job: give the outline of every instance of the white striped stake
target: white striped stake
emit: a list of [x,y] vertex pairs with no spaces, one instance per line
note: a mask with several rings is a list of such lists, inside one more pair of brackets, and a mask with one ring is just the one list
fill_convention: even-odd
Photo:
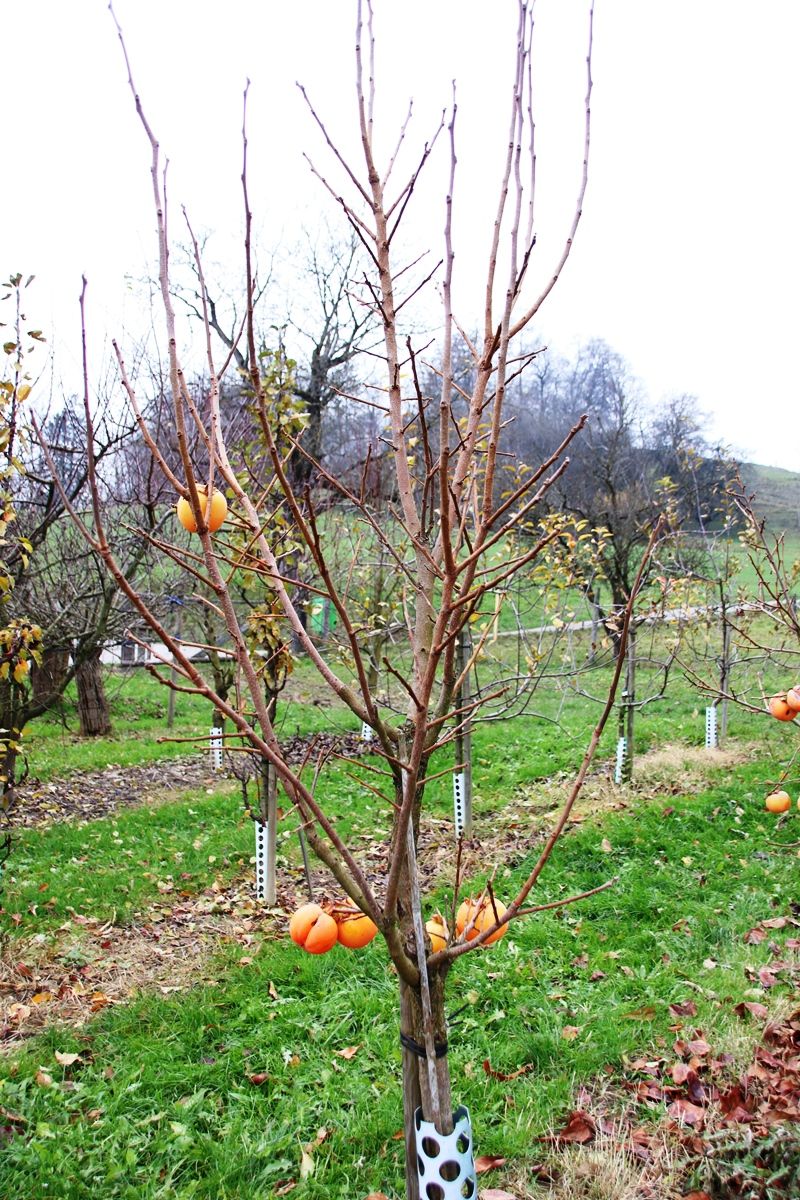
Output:
[[618,784],[622,783],[627,757],[627,737],[622,737],[618,739],[616,753],[616,759],[614,777],[614,782]]
[[256,900],[262,902],[266,901],[267,877],[267,837],[268,825],[255,819],[254,823],[255,833],[256,865]]
[[222,728],[215,726],[210,729],[210,740],[209,744],[211,765],[212,770],[221,770],[223,765],[222,751],[223,747]]
[[705,744],[706,748],[717,748],[718,744],[717,725],[717,711],[716,706],[708,706],[705,711]]
[[454,813],[455,833],[457,842],[464,834],[466,822],[465,804],[466,790],[465,772],[455,772],[453,776]]

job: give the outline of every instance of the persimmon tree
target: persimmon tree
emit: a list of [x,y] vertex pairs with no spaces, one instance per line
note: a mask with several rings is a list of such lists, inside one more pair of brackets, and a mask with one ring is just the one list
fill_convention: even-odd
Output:
[[[166,686],[204,696],[227,718],[226,744],[252,754],[274,771],[314,853],[352,903],[376,923],[398,979],[403,1068],[408,1197],[419,1196],[414,1128],[417,1110],[444,1135],[454,1128],[447,1052],[446,982],[452,966],[464,953],[480,950],[512,921],[539,908],[530,899],[575,803],[612,707],[625,654],[619,654],[608,696],[564,805],[519,891],[501,908],[491,877],[469,882],[477,903],[461,935],[451,928],[435,949],[426,931],[417,850],[427,786],[437,772],[436,753],[456,740],[463,724],[503,690],[504,682],[461,705],[462,685],[490,631],[476,635],[466,664],[456,645],[484,600],[534,564],[560,532],[552,523],[524,541],[514,537],[568,467],[567,447],[581,433],[582,419],[504,496],[498,499],[498,471],[509,448],[504,409],[509,380],[521,369],[514,346],[557,282],[573,244],[587,187],[591,88],[591,7],[583,157],[576,207],[565,223],[564,241],[537,291],[531,278],[535,241],[531,81],[531,5],[519,3],[507,146],[488,251],[479,335],[471,339],[453,309],[453,229],[456,171],[456,110],[455,103],[397,183],[410,132],[406,121],[388,158],[378,162],[375,133],[375,51],[372,4],[358,2],[355,56],[360,162],[350,162],[340,153],[310,98],[303,94],[344,186],[315,164],[314,175],[340,204],[370,262],[359,302],[370,307],[383,333],[382,382],[373,385],[369,405],[380,410],[391,473],[391,533],[370,501],[367,458],[360,481],[335,477],[304,445],[303,434],[275,427],[258,351],[252,300],[257,293],[247,181],[248,138],[245,125],[243,178],[247,295],[243,353],[269,464],[264,481],[236,470],[222,434],[219,385],[234,358],[234,346],[217,362],[199,249],[196,259],[208,381],[202,401],[189,389],[181,358],[170,280],[166,196],[160,149],[136,91],[123,41],[130,86],[152,153],[152,180],[175,437],[181,468],[171,465],[149,427],[119,347],[119,374],[146,446],[177,497],[187,500],[198,530],[190,544],[140,533],[197,582],[198,598],[224,623],[235,662],[236,686],[223,699],[118,566],[95,488],[92,523],[72,516],[140,615],[166,647],[160,678]],[[277,645],[293,638],[335,699],[371,730],[379,766],[371,766],[363,785],[383,796],[388,817],[374,835],[385,837],[387,869],[380,875],[366,868],[307,774],[286,761],[271,717],[264,657],[254,653],[233,601],[232,580],[244,569],[259,579],[284,635]],[[364,620],[332,562],[336,526],[322,520],[309,489],[297,495],[290,463],[298,456],[390,562],[400,584],[402,627],[387,667],[404,702],[399,713],[377,693],[364,644]],[[397,262],[400,229],[413,203],[420,176],[441,141],[450,166],[441,214],[445,242],[438,280],[440,302],[439,396],[427,396],[419,383],[413,334],[403,329],[406,306],[437,272],[420,267],[415,256]],[[349,661],[328,658],[307,628],[272,519],[278,504],[286,507],[315,572],[304,588],[334,610]],[[217,485],[231,503],[228,524],[212,535],[207,519],[206,498]],[[473,361],[469,390],[462,389],[460,417],[454,418],[454,346]],[[647,554],[619,618],[619,639],[624,645]],[[457,873],[451,884],[454,912],[464,884]],[[201,450],[202,468],[189,452],[192,438]],[[86,420],[92,432],[87,380]]]
[[[727,646],[714,678],[701,661],[691,669],[684,663],[686,674],[718,703],[731,703],[754,712],[767,713],[772,697],[780,697],[797,684],[800,659],[800,614],[797,609],[800,589],[800,559],[794,558],[783,531],[771,529],[759,509],[758,498],[737,474],[727,493],[737,519],[739,551],[748,563],[756,585],[740,583],[734,595],[723,599],[720,606],[725,622],[723,629]],[[719,556],[724,556],[725,574],[718,573],[729,590],[738,564],[730,565],[730,531]],[[735,676],[730,667],[735,659],[737,669]]]
[[[32,389],[29,360],[38,343],[44,340],[40,329],[30,329],[23,308],[25,292],[32,280],[18,273],[3,281],[2,312],[7,319],[1,322],[4,331],[2,377],[0,381],[0,603],[9,617],[8,606],[20,574],[26,570],[32,549],[30,542],[19,532],[16,496],[19,481],[24,473],[21,447],[26,435],[25,411]],[[31,666],[41,661],[42,629],[24,615],[17,614],[2,622],[0,630],[0,868],[10,853],[9,817],[16,799],[17,765],[24,721],[20,717],[20,700],[25,694]]]

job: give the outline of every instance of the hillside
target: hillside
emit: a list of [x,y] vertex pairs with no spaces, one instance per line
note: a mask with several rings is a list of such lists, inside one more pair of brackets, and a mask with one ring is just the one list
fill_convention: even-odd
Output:
[[770,525],[776,532],[782,530],[793,532],[800,530],[800,473],[779,468],[750,463],[741,463],[741,471],[746,487],[755,494],[757,508],[767,519]]

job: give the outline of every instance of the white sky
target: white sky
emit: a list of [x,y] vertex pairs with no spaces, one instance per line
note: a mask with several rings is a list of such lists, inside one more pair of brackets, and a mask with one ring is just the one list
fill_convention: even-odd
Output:
[[[712,418],[711,431],[756,461],[800,469],[800,375],[794,357],[799,319],[800,225],[798,218],[797,48],[800,44],[800,2],[785,0],[596,0],[591,184],[573,255],[538,324],[552,347],[567,353],[587,337],[603,337],[630,362],[654,401],[671,392],[691,392]],[[79,348],[77,301],[82,271],[90,278],[90,331],[94,342],[139,331],[146,316],[136,282],[152,270],[154,245],[148,147],[136,119],[113,23],[103,0],[7,0],[3,6],[4,138],[0,271],[36,273],[27,311],[55,348],[55,372],[74,388]],[[329,126],[347,148],[354,134],[354,0],[116,0],[139,90],[169,162],[173,230],[184,201],[197,228],[213,230],[212,255],[236,279],[241,225],[241,94],[246,76],[252,80],[249,120],[251,192],[263,261],[282,247],[284,261],[333,208],[301,158],[303,150],[340,182],[294,84],[303,81]],[[480,277],[496,198],[497,171],[507,140],[508,79],[516,15],[513,0],[377,0],[379,131],[388,147],[411,94],[416,98],[411,144],[428,135],[458,82],[457,299],[460,320],[472,327],[480,314]],[[587,0],[538,0],[536,50],[539,225],[537,268],[544,279],[571,217],[580,166]],[[440,254],[442,215],[436,166],[405,231],[408,247]]]

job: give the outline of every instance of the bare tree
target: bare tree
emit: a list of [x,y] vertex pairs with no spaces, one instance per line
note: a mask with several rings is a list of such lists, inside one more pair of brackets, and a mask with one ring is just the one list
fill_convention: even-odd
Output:
[[[539,505],[567,468],[565,452],[580,431],[580,420],[511,494],[498,502],[495,485],[504,437],[505,400],[513,347],[556,283],[573,243],[586,190],[591,82],[591,34],[587,73],[584,161],[578,199],[561,251],[538,294],[527,281],[535,239],[532,189],[530,71],[531,11],[520,2],[509,139],[487,269],[482,329],[474,341],[462,333],[451,306],[453,251],[450,218],[455,172],[455,106],[424,147],[403,183],[393,184],[409,129],[404,124],[395,153],[381,166],[374,153],[374,47],[371,4],[357,6],[356,67],[361,164],[349,164],[336,149],[310,100],[309,108],[349,185],[347,198],[315,167],[315,172],[341,204],[372,265],[366,286],[383,333],[383,383],[375,398],[385,414],[397,525],[402,532],[402,549],[386,536],[358,489],[331,475],[295,435],[290,442],[390,554],[402,586],[404,639],[389,668],[405,699],[398,717],[370,687],[370,672],[346,594],[331,572],[328,534],[311,498],[296,496],[271,410],[257,350],[245,135],[244,186],[248,299],[246,339],[250,383],[271,471],[316,572],[313,592],[333,607],[352,659],[352,672],[339,672],[309,634],[296,603],[271,530],[272,490],[247,489],[234,469],[221,431],[220,380],[228,363],[216,364],[199,253],[197,257],[209,381],[201,406],[188,387],[177,354],[159,147],[128,76],[152,151],[152,177],[159,232],[160,284],[166,320],[171,394],[181,474],[172,469],[148,426],[120,353],[120,372],[144,440],[171,487],[189,503],[198,532],[192,549],[158,538],[158,549],[207,588],[209,605],[224,620],[236,663],[237,691],[223,701],[123,572],[109,543],[97,487],[91,528],[72,507],[75,521],[133,605],[167,647],[161,678],[166,685],[204,696],[224,713],[234,732],[228,738],[272,766],[313,850],[348,897],[380,930],[399,979],[409,1197],[419,1195],[417,1118],[432,1122],[441,1137],[453,1130],[455,1117],[447,1055],[445,981],[455,960],[495,939],[511,920],[537,909],[528,900],[570,815],[611,710],[622,665],[620,656],[604,708],[564,807],[520,890],[504,908],[494,891],[492,876],[470,884],[478,893],[461,932],[452,929],[443,947],[434,951],[425,930],[416,847],[433,754],[452,741],[479,699],[459,708],[462,679],[472,664],[456,657],[456,644],[484,597],[535,561],[558,530],[508,556],[493,553]],[[244,568],[259,576],[274,595],[284,628],[294,636],[332,694],[372,730],[382,765],[364,784],[387,799],[386,874],[369,873],[302,771],[287,763],[274,730],[261,663],[246,644],[229,585],[230,572]],[[450,166],[442,279],[443,333],[439,403],[431,403],[416,382],[414,346],[402,340],[400,313],[429,275],[394,262],[395,235],[438,138],[450,142]],[[208,460],[202,483],[209,493],[219,478],[233,501],[231,531],[211,534],[189,449],[189,432],[198,435]],[[453,420],[453,346],[463,341],[475,367],[460,423]],[[620,618],[623,647],[647,557],[638,576],[630,581],[628,606]],[[454,909],[464,882],[455,870]],[[413,383],[404,389],[402,374],[409,369]],[[473,1170],[462,1181],[477,1190]],[[410,453],[410,439],[418,438],[419,454]],[[500,282],[501,246],[507,277]]]

